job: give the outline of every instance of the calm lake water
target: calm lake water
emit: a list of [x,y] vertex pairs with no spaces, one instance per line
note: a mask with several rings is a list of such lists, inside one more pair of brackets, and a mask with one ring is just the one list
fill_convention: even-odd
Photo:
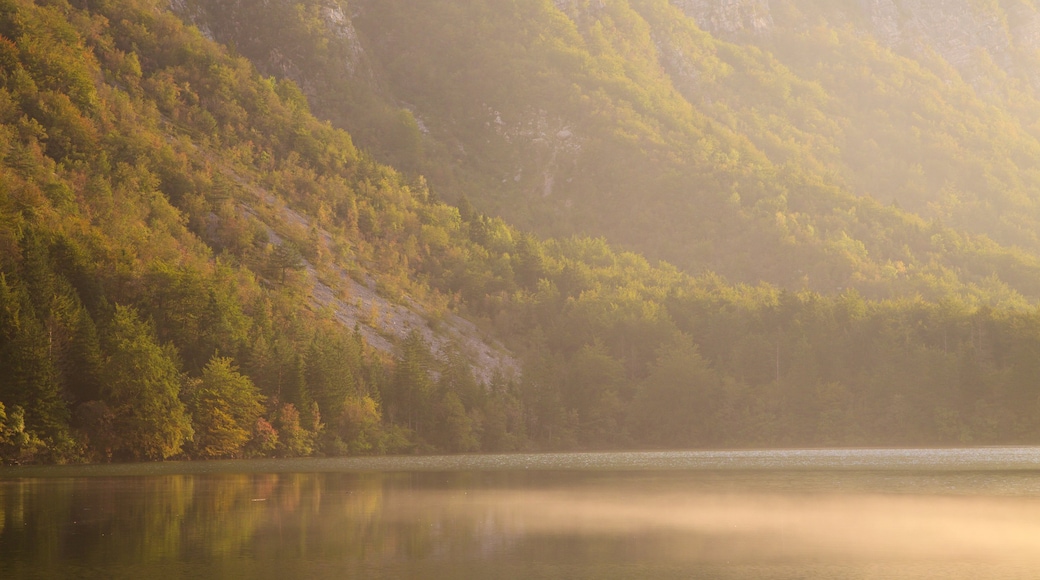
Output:
[[985,448],[954,450],[851,450],[568,454],[179,463],[0,470],[0,578],[278,578],[590,578],[1040,578],[1040,448]]

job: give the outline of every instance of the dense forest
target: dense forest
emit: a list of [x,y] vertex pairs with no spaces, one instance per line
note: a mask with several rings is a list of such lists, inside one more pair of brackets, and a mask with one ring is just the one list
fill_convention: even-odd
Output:
[[[545,236],[603,235],[613,246],[665,260],[693,274],[715,272],[733,281],[829,294],[853,287],[870,299],[918,295],[934,301],[956,292],[989,303],[1035,301],[1040,295],[1037,120],[1040,116],[1035,65],[1040,14],[1031,3],[910,0],[876,2],[793,0],[435,0],[423,3],[361,0],[283,2],[184,0],[178,12],[270,74],[299,82],[319,115],[348,130],[367,152],[405,172],[420,173],[449,202],[464,193],[477,209]],[[898,14],[885,21],[887,4]]]
[[[941,206],[911,196],[889,205],[850,189],[856,174],[838,172],[833,143],[802,153],[799,137],[771,151],[687,102],[663,70],[651,66],[650,20],[671,24],[689,59],[722,75],[715,112],[753,110],[777,126],[762,139],[817,122],[852,131],[836,112],[849,104],[792,75],[770,52],[707,34],[665,1],[574,3],[567,13],[550,2],[491,2],[363,3],[358,30],[388,43],[418,43],[382,63],[333,50],[361,44],[336,3],[270,3],[273,8],[213,16],[222,4],[178,3],[178,17],[160,0],[0,0],[0,458],[11,463],[561,449],[1026,443],[1040,441],[1040,260],[1028,235],[1037,198],[1024,174],[992,169],[1017,184],[1013,211],[965,182]],[[258,71],[248,42],[217,43],[181,19],[188,13],[243,30],[284,23],[282,74]],[[540,174],[534,196],[509,162],[525,154],[573,170],[573,176]],[[994,152],[1014,151],[1026,168],[1034,145],[988,141],[977,158],[1014,163]],[[485,16],[472,31],[487,50],[469,51],[461,27],[430,25],[470,14]],[[508,350],[495,364],[472,355],[474,343]],[[1022,226],[1018,235],[985,223],[983,209]],[[404,102],[444,108],[445,117],[417,117]],[[517,67],[485,69],[446,64],[478,58]],[[358,71],[343,82],[320,71],[350,64]],[[527,147],[540,133],[556,136],[558,148]],[[515,119],[538,109],[546,113],[530,128]],[[573,184],[569,196],[545,191],[546,183]],[[403,19],[410,25],[392,34],[373,28]],[[587,4],[603,7],[595,19],[573,11]],[[966,82],[944,94],[976,96]],[[978,115],[1006,115],[992,105],[979,105]],[[412,97],[388,97],[408,80]],[[568,117],[554,117],[549,102],[568,108]],[[402,331],[405,312],[422,322]],[[890,151],[884,159],[902,163],[906,152]],[[915,68],[916,74],[944,84],[934,72]],[[894,181],[884,191],[913,195]],[[914,203],[948,215],[925,216]],[[247,13],[271,18],[240,24]],[[498,134],[482,147],[472,137]],[[890,51],[877,54],[912,68]]]

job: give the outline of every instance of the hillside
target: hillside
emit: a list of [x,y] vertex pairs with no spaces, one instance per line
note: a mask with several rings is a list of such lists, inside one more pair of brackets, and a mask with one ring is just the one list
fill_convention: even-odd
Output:
[[[351,62],[373,82],[339,94],[361,110],[383,111],[358,138],[403,137],[415,146],[356,147],[351,134],[315,117],[303,91],[321,87],[265,76],[241,55],[245,44],[219,45],[171,14],[161,0],[0,1],[0,458],[13,463],[546,449],[1023,443],[1040,440],[1035,381],[1040,365],[1040,311],[1030,302],[1034,254],[855,195],[805,169],[784,169],[742,137],[650,82],[620,82],[577,53],[552,53],[598,83],[595,108],[533,54],[523,75],[561,91],[575,91],[574,122],[530,126],[509,132],[515,110],[501,107],[485,128],[501,138],[485,148],[459,141],[453,145],[488,157],[450,161],[436,120],[393,107],[390,64],[329,58],[329,67]],[[685,196],[687,179],[743,179],[763,169],[760,199],[729,188],[713,213],[691,203],[701,225],[717,234],[692,250],[713,252],[734,272],[782,272],[807,263],[832,277],[826,293],[812,291],[815,269],[800,289],[742,284],[616,249],[611,240],[572,234],[546,239],[488,215],[493,202],[507,209],[525,178],[481,191],[485,162],[514,151],[537,158],[545,150],[520,146],[552,133],[561,145],[555,163],[567,152],[605,165],[574,165],[573,183],[621,187],[628,180],[605,170],[636,166],[647,180],[669,180]],[[360,16],[322,4],[299,4],[283,38],[320,43],[304,24],[338,22],[342,42],[363,46]],[[649,196],[631,216],[656,233],[668,233],[667,219],[684,220],[666,195],[640,188]],[[871,248],[904,237],[927,249],[928,262],[879,263]],[[563,12],[538,2],[509,4],[560,27],[560,38],[586,43]],[[776,206],[797,175],[821,211]],[[462,83],[440,89],[463,90],[441,104],[460,109],[483,94]],[[614,90],[632,91],[629,112],[641,107],[658,119],[617,113]],[[750,54],[766,54],[715,39],[676,19],[693,38]],[[489,77],[482,90],[517,96],[514,86]],[[844,228],[835,240],[809,234],[825,227]],[[443,158],[445,175],[419,173]],[[399,155],[402,173],[376,160]],[[395,5],[366,6],[368,19]],[[569,228],[567,212],[546,229]],[[487,33],[510,47],[504,30]],[[438,79],[415,78],[417,88]],[[741,150],[751,162],[733,163]]]
[[366,150],[413,175],[420,173],[451,202],[464,193],[477,208],[544,235],[598,234],[621,247],[673,263],[691,273],[717,272],[732,280],[832,293],[849,287],[876,298],[918,294],[933,300],[952,292],[996,304],[1040,297],[1037,129],[1040,110],[1032,77],[1037,9],[1029,2],[815,2],[811,0],[611,0],[502,3],[488,0],[411,2],[326,1],[255,3],[182,0],[178,11],[216,39],[229,43],[268,74],[292,78],[303,87],[320,115],[351,131]]

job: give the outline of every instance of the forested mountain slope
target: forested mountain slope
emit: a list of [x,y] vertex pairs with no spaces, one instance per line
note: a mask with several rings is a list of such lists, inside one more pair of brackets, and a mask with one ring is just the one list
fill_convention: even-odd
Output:
[[181,0],[178,11],[255,62],[267,73],[295,78],[313,98],[318,113],[353,132],[362,146],[406,171],[422,173],[449,201],[464,192],[478,208],[548,235],[593,234],[696,273],[710,271],[744,282],[769,281],[790,289],[808,288],[827,293],[853,287],[874,298],[915,293],[934,299],[953,291],[995,302],[1040,296],[1038,134],[1040,110],[1035,91],[1037,9],[1029,2],[742,0],[525,0],[517,3],[488,0],[274,2]]
[[[552,125],[556,112],[500,107],[487,122],[464,115],[470,94],[446,79],[415,78],[416,85],[438,82],[457,118],[431,119],[423,135],[414,116],[396,108],[389,69],[416,65],[345,60],[374,82],[340,94],[360,111],[376,110],[364,139],[403,138],[379,154],[402,156],[403,174],[358,149],[349,134],[315,118],[299,85],[259,74],[248,60],[182,23],[160,0],[0,0],[0,457],[9,462],[197,458],[403,452],[646,447],[932,444],[1036,442],[1040,437],[1036,383],[1040,367],[1040,312],[1023,298],[1035,278],[1033,256],[856,196],[804,168],[785,169],[742,136],[651,81],[671,78],[662,70],[635,83],[613,77],[632,67],[561,47],[552,54],[600,88],[591,92],[543,68],[536,44],[522,68],[532,91],[575,91],[566,125]],[[685,197],[686,184],[734,179],[711,214],[695,203],[686,208],[722,237],[695,248],[750,274],[751,260],[786,260],[771,271],[809,265],[879,293],[922,287],[937,296],[868,300],[855,290],[825,294],[737,284],[619,251],[604,239],[570,235],[542,240],[475,209],[459,192],[507,206],[526,178],[501,180],[468,156],[449,158],[456,148],[497,160],[556,151],[555,163],[573,168],[573,185],[621,192],[621,161]],[[575,44],[600,35],[604,54],[613,54],[598,19],[583,32],[552,4],[502,3],[542,18]],[[300,3],[284,30],[305,32],[307,23],[338,23],[342,41],[351,45],[348,12],[323,12],[331,5]],[[881,266],[869,248],[903,237],[928,250],[921,258]],[[821,211],[800,213],[778,202],[795,176],[819,199]],[[651,210],[682,220],[665,196],[646,187],[647,199],[632,216],[662,231]],[[511,48],[511,29],[487,12],[485,38]],[[442,140],[460,127],[499,139],[483,145]],[[480,92],[518,96],[519,86],[489,77]],[[417,171],[439,167],[452,174],[432,190]],[[546,123],[506,130],[529,112]],[[760,198],[736,187],[757,174]],[[820,236],[825,224],[847,229],[835,240]],[[717,41],[677,18],[691,38]],[[525,31],[553,46],[556,37]],[[553,134],[557,150],[536,139]],[[301,35],[300,46],[326,37]]]

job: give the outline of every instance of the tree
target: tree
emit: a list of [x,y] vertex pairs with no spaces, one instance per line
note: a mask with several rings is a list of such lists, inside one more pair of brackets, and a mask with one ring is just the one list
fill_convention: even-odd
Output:
[[452,391],[444,391],[434,406],[432,415],[434,420],[429,430],[431,441],[444,451],[458,452],[475,451],[479,446],[479,442],[473,430],[472,422],[458,395]]
[[564,385],[564,401],[570,409],[576,412],[578,419],[578,435],[584,444],[602,445],[616,442],[620,434],[618,419],[622,408],[618,395],[619,387],[623,384],[625,371],[623,365],[617,360],[609,355],[600,343],[583,346],[569,362],[566,381]]
[[100,340],[95,323],[86,309],[80,307],[75,321],[66,362],[65,382],[74,403],[96,400],[100,397],[100,380],[103,364]]
[[207,458],[238,457],[252,437],[263,410],[264,398],[250,379],[240,373],[229,357],[213,357],[203,370],[201,378],[193,382],[188,405],[192,415],[195,434],[192,446],[198,456]]
[[24,419],[24,411],[21,407],[15,406],[7,410],[4,404],[0,401],[0,463],[7,462],[17,464],[31,462],[35,459],[36,454],[45,448],[43,442],[31,432],[27,432]]
[[324,416],[334,419],[341,415],[348,397],[356,394],[355,374],[361,363],[361,353],[360,344],[349,335],[341,330],[332,331],[322,329],[315,333],[306,353],[304,377],[310,394]]
[[69,413],[68,406],[63,396],[60,373],[56,363],[50,334],[36,316],[32,300],[23,285],[8,283],[5,276],[0,275],[0,360],[3,364],[3,371],[0,375],[0,400],[23,409],[26,428],[35,435],[53,442],[67,439]]
[[248,329],[248,322],[227,283],[225,267],[218,263],[216,275],[211,277],[194,268],[162,262],[151,263],[145,278],[147,290],[142,304],[143,311],[155,321],[158,335],[165,341],[169,341],[177,346],[183,363],[188,371],[196,375],[218,350],[226,354],[237,355],[244,344]]
[[109,355],[103,373],[102,395],[114,414],[113,428],[118,439],[113,452],[116,458],[160,460],[168,458],[181,452],[183,444],[191,439],[193,432],[189,418],[179,396],[181,389],[181,379],[172,349],[158,344],[152,327],[141,319],[133,307],[117,306],[111,329]]
[[387,399],[392,420],[403,423],[411,429],[421,434],[428,420],[434,384],[430,376],[430,368],[432,364],[432,357],[427,344],[419,332],[413,330],[402,343],[400,353],[396,361]]
[[278,434],[277,447],[277,453],[282,456],[297,457],[310,455],[313,451],[313,433],[309,432],[300,425],[300,413],[292,403],[284,403],[276,406],[271,415],[271,424]]
[[540,248],[530,235],[521,234],[516,241],[512,262],[512,266],[516,281],[521,286],[529,290],[534,290],[538,282],[544,275],[543,256]]
[[633,425],[633,436],[639,441],[658,447],[697,446],[706,444],[712,435],[711,422],[713,414],[710,406],[713,400],[718,399],[719,382],[717,377],[700,355],[696,346],[686,336],[682,335],[673,343],[663,348],[649,375],[643,383],[630,412]]
[[305,263],[302,255],[300,251],[292,241],[287,241],[277,246],[271,256],[271,264],[280,273],[280,282],[285,283],[288,270],[298,271],[305,268]]
[[343,406],[343,410],[335,426],[337,434],[349,453],[354,454],[369,453],[376,449],[380,435],[380,424],[382,417],[378,404],[372,397],[365,395],[355,395],[347,398]]

